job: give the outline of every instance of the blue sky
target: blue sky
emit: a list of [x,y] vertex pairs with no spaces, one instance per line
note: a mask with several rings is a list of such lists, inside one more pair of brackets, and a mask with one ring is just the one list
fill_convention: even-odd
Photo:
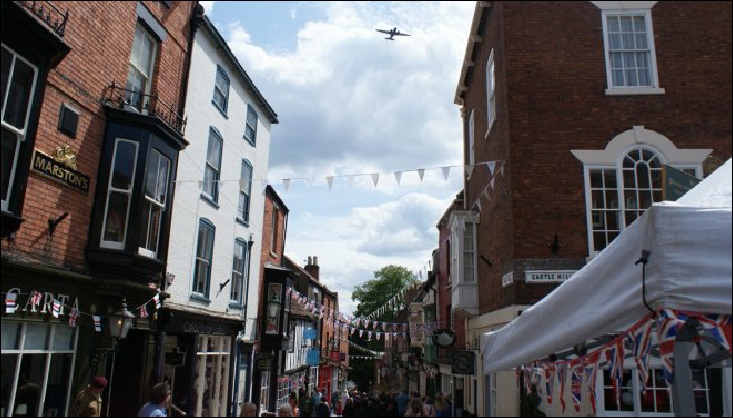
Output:
[[[202,2],[205,10],[259,90],[279,116],[280,123],[272,127],[268,179],[290,210],[285,253],[303,266],[308,256],[318,256],[322,283],[338,293],[341,310],[349,314],[357,307],[350,297],[354,286],[374,278],[374,271],[391,264],[403,266],[417,272],[428,267],[432,252],[438,245],[436,224],[463,184],[463,150],[460,109],[453,101],[476,2],[245,2]],[[388,40],[374,29],[396,27],[412,36]],[[445,180],[442,167],[452,167]],[[293,178],[287,190],[282,179]],[[399,186],[394,171],[402,172]],[[378,174],[378,183],[375,187],[372,174]],[[421,182],[417,169],[425,169]],[[325,178],[333,176],[331,188]]]

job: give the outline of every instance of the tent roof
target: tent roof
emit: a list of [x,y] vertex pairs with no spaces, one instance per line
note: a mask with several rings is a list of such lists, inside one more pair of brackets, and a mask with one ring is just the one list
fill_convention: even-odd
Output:
[[[482,335],[482,345],[485,374],[511,369],[518,365],[544,357],[606,334],[625,330],[649,312],[644,303],[644,297],[652,310],[671,309],[710,313],[732,314],[732,300],[731,279],[733,275],[731,229],[731,159],[676,202],[663,202],[655,204],[625,230],[605,249],[567,281],[503,328]],[[642,255],[642,250],[650,251],[644,272],[643,263],[635,263]],[[645,274],[646,290],[642,295],[642,274]]]

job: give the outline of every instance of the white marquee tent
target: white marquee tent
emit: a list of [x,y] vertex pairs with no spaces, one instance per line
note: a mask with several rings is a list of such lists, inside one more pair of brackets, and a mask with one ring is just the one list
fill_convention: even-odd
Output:
[[732,314],[732,261],[731,159],[677,201],[655,204],[650,208],[589,263],[547,296],[503,328],[484,334],[482,338],[483,369],[486,374],[512,369],[516,366],[546,357],[602,335],[626,330],[649,313],[642,294],[642,263],[634,264],[642,255],[642,250],[650,251],[645,273],[645,298],[652,310],[670,309],[706,313]]

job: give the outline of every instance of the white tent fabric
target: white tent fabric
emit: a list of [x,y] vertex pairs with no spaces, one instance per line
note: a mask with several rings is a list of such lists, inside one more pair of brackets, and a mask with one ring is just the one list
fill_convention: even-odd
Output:
[[652,310],[670,309],[709,313],[731,314],[733,307],[732,279],[733,275],[732,262],[731,159],[676,202],[662,202],[651,207],[590,262],[560,286],[503,328],[482,335],[481,342],[485,374],[506,370],[569,348],[576,344],[610,333],[624,331],[650,311],[643,304],[642,289],[642,263],[635,264],[645,250],[651,251],[646,268],[646,300]]

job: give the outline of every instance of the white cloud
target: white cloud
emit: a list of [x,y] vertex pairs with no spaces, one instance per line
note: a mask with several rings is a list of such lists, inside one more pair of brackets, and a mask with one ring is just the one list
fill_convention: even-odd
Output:
[[[313,188],[307,189],[304,181],[292,183],[287,193],[279,180],[272,182],[291,211],[285,252],[296,261],[318,255],[322,281],[339,294],[342,311],[351,312],[355,307],[349,298],[354,285],[373,278],[373,272],[391,263],[416,270],[421,269],[438,243],[435,225],[462,185],[462,168],[453,168],[448,182],[444,180],[439,167],[462,164],[463,149],[460,110],[453,102],[475,2],[318,2],[299,12],[300,3],[285,13],[288,24],[299,24],[296,42],[289,48],[254,45],[246,23],[229,21],[223,34],[240,62],[279,117],[281,123],[272,127],[269,179],[304,177],[313,179]],[[373,29],[396,27],[412,36],[389,41]],[[398,187],[392,173],[396,170],[411,170],[426,168],[423,183],[414,171],[405,171]],[[303,21],[315,6],[323,9],[320,20]],[[326,185],[325,176],[337,176],[330,191]],[[374,188],[370,173],[380,173],[379,184]],[[365,174],[351,180],[350,174]]]

